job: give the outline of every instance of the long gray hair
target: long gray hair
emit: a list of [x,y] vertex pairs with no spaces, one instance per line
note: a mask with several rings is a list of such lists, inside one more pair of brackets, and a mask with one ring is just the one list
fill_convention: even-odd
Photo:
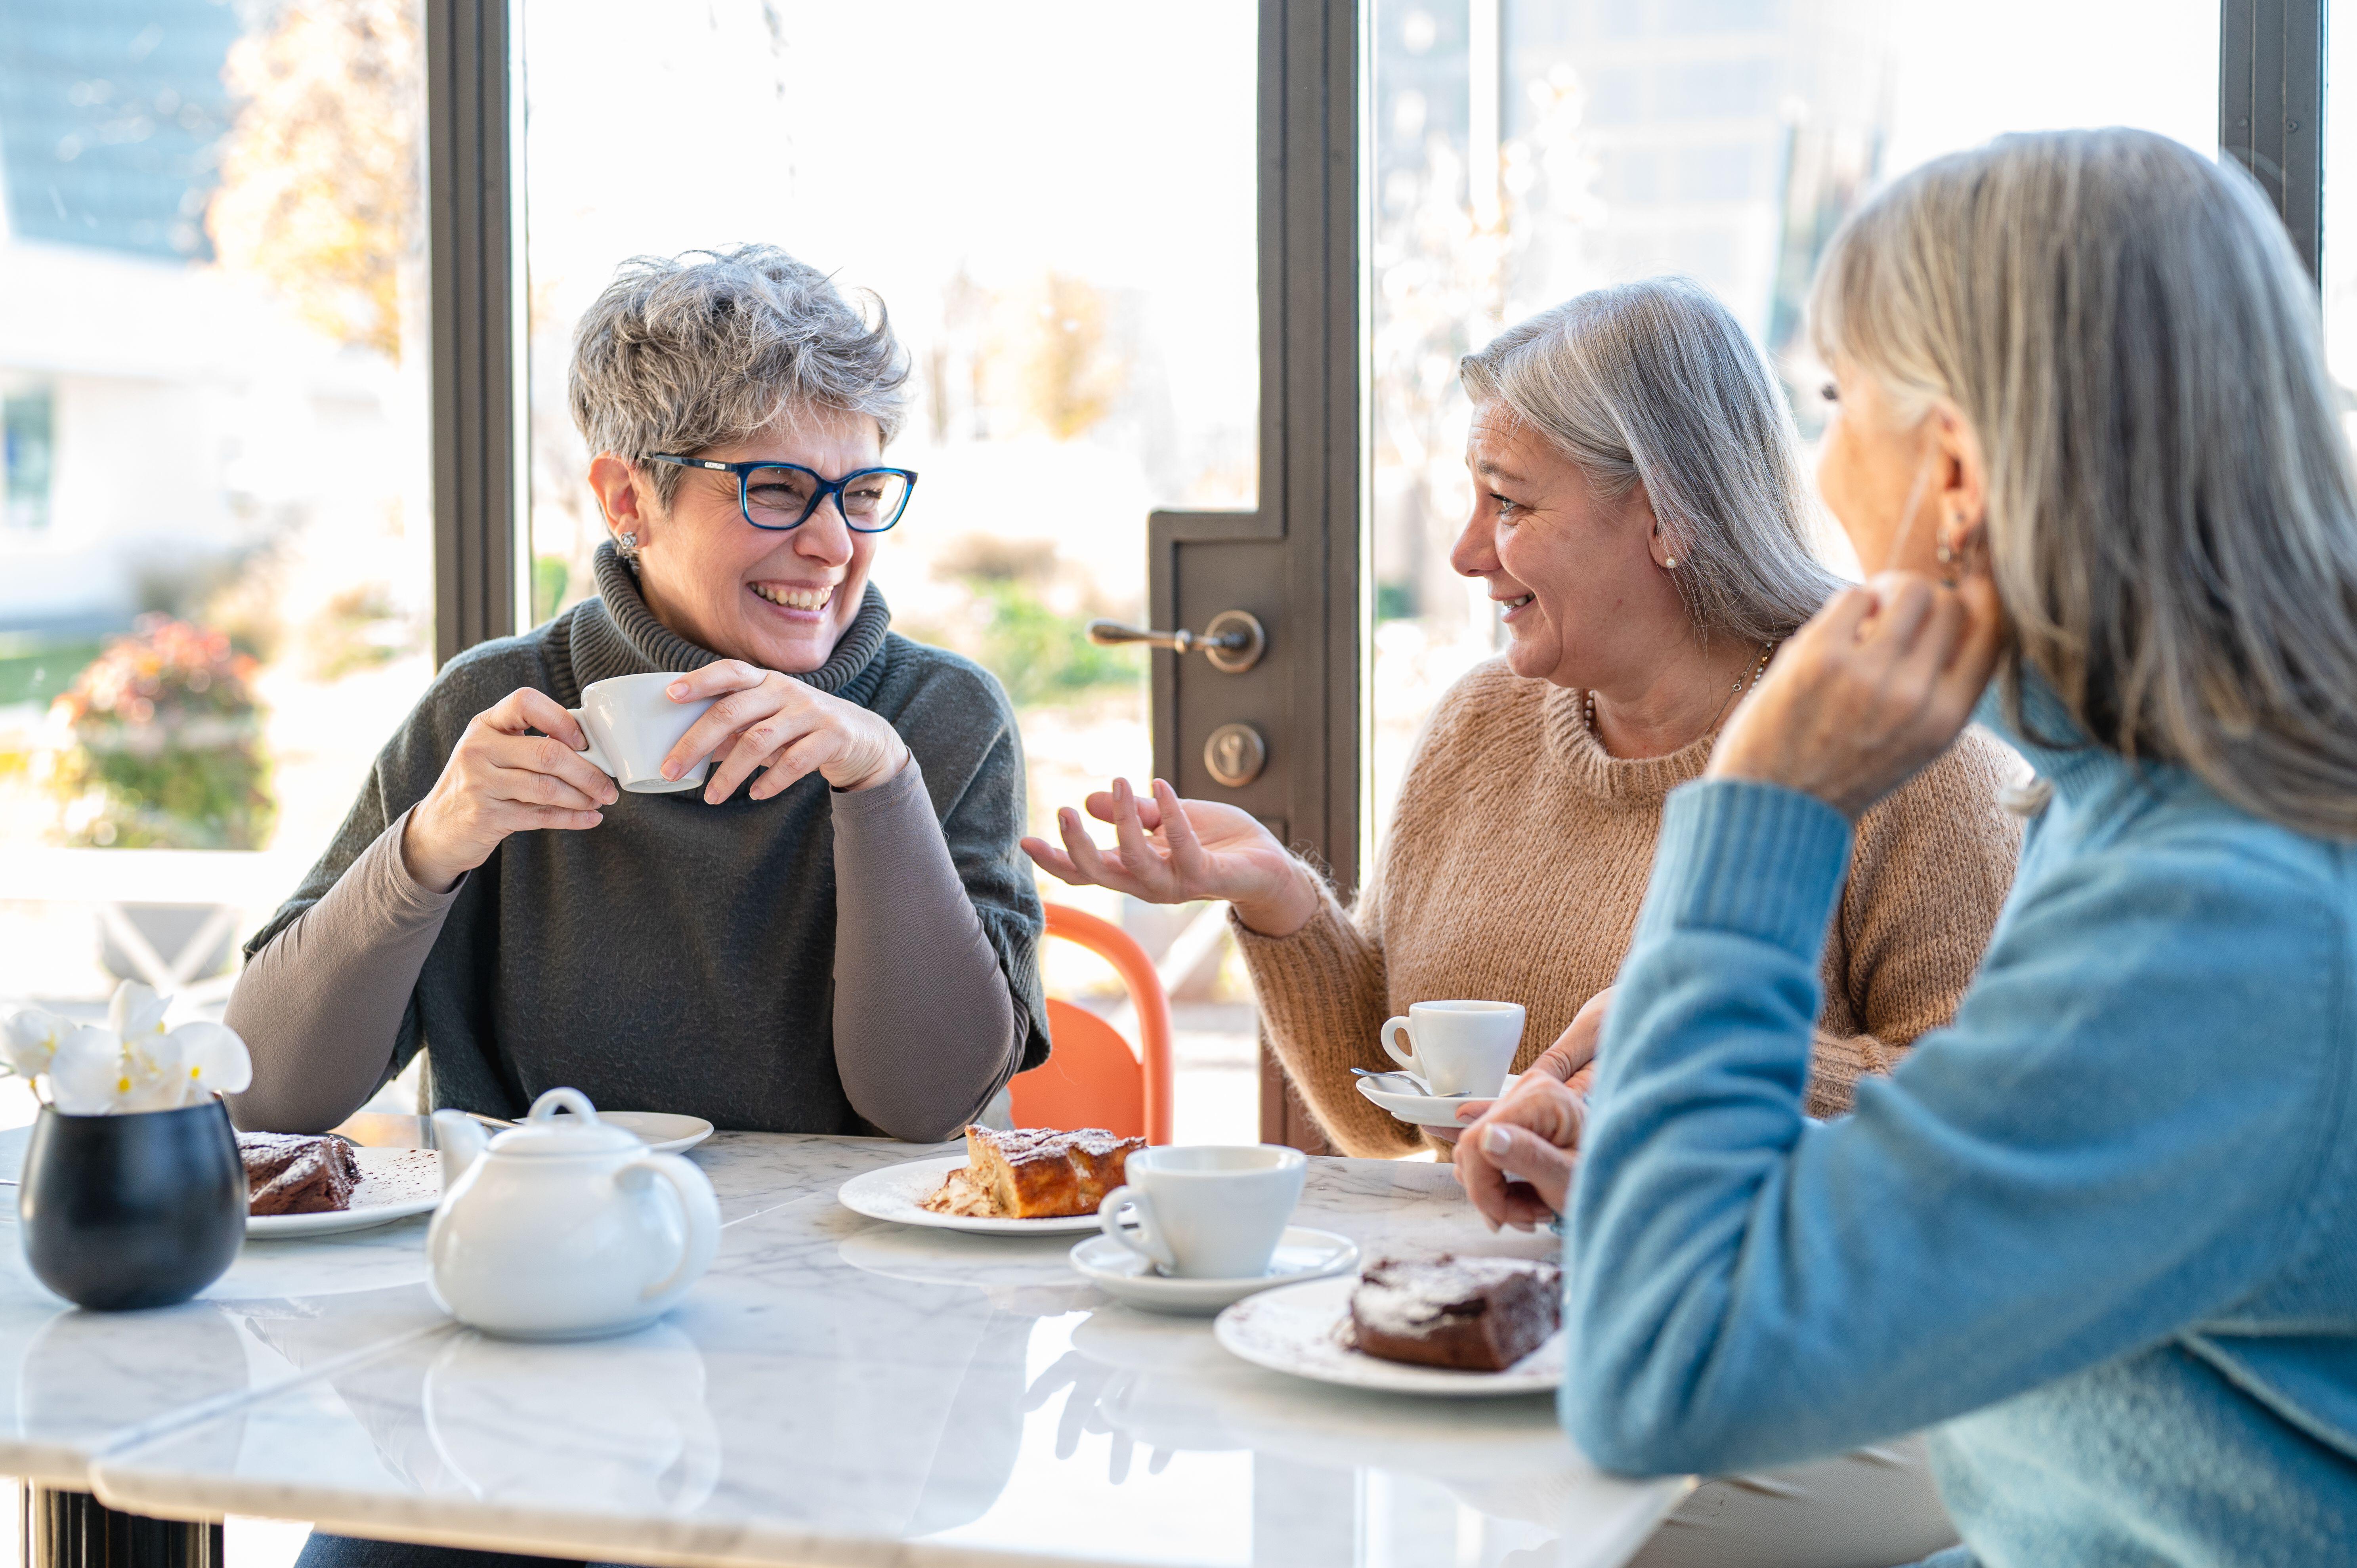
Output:
[[1662,277],[1588,292],[1515,325],[1459,363],[1461,382],[1475,403],[1498,398],[1578,467],[1601,493],[1617,498],[1641,483],[1678,564],[1674,578],[1697,628],[1757,643],[1781,639],[1810,618],[1840,585],[1813,552],[1813,516],[1789,411],[1764,359],[1721,302],[1690,279]]
[[2357,839],[2357,488],[2324,360],[2315,295],[2279,220],[2247,176],[2148,132],[2106,129],[2016,135],[1923,166],[1867,203],[1838,233],[1819,272],[1810,315],[1821,354],[1846,358],[1889,388],[1903,417],[1949,400],[1978,433],[1988,467],[1987,531],[1995,585],[2014,628],[2004,688],[2018,720],[2022,664],[2043,675],[2097,743],[2121,755],[2183,765],[2233,804],[2301,832]]

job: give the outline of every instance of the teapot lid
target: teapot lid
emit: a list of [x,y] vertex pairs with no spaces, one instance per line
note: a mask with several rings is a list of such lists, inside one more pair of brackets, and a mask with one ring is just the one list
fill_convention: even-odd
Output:
[[558,1087],[538,1096],[524,1122],[490,1140],[489,1152],[499,1155],[543,1157],[623,1152],[640,1146],[642,1141],[625,1129],[601,1121],[588,1099],[577,1090]]

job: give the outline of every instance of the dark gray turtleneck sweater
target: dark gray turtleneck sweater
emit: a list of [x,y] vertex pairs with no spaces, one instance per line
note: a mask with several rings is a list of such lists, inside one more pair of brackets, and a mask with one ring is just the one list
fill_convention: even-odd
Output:
[[253,1051],[254,1085],[231,1102],[242,1127],[315,1131],[340,1121],[423,1048],[430,1048],[436,1103],[514,1118],[548,1087],[576,1086],[604,1108],[686,1112],[727,1128],[942,1138],[976,1113],[1015,1071],[1043,1062],[1049,1049],[1035,954],[1043,914],[1016,842],[1024,823],[1023,762],[1014,718],[996,681],[967,660],[889,633],[886,603],[873,586],[826,665],[798,679],[886,717],[913,757],[890,782],[845,795],[813,774],[772,800],[705,805],[699,794],[622,795],[597,829],[514,834],[446,895],[411,878],[399,854],[404,815],[430,789],[470,719],[522,685],[575,707],[584,686],[616,674],[694,669],[716,658],[659,624],[608,546],[597,556],[601,595],[530,633],[479,645],[449,662],[388,745],[329,850],[253,943],[226,1018]]

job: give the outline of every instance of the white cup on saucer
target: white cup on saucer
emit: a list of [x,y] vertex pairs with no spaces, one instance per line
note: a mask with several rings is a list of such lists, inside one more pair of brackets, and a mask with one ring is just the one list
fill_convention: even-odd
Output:
[[[1448,1000],[1412,1004],[1407,1015],[1389,1018],[1379,1032],[1383,1049],[1397,1064],[1423,1079],[1434,1095],[1497,1096],[1520,1047],[1526,1012],[1521,1004],[1484,1000]],[[1405,1034],[1410,1048],[1403,1052],[1394,1036]]]
[[[1107,1195],[1099,1208],[1100,1227],[1107,1237],[1150,1260],[1164,1275],[1191,1279],[1240,1280],[1264,1275],[1303,1190],[1308,1162],[1300,1150],[1267,1144],[1153,1146],[1130,1155],[1124,1170],[1128,1183]],[[1135,1218],[1135,1230],[1123,1224],[1125,1208]]]
[[640,793],[680,792],[703,788],[709,768],[708,757],[677,779],[663,779],[660,769],[664,757],[716,699],[674,702],[665,694],[668,686],[682,677],[677,671],[623,675],[594,682],[583,691],[581,707],[569,710],[589,742],[585,757],[614,779],[624,791]]

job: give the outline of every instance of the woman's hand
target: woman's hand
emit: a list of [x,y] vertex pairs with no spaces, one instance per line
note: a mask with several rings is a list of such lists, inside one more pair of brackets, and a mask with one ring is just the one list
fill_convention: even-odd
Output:
[[1091,840],[1078,812],[1065,807],[1057,813],[1063,851],[1034,836],[1020,840],[1022,849],[1043,869],[1069,884],[1105,886],[1147,902],[1168,904],[1209,899],[1226,899],[1247,927],[1268,937],[1288,936],[1308,923],[1318,908],[1318,891],[1283,845],[1249,813],[1225,804],[1179,799],[1167,781],[1155,780],[1152,800],[1139,800],[1125,779],[1116,779],[1111,790],[1092,793],[1085,801],[1090,815],[1114,827],[1118,847],[1102,851]]
[[1993,671],[2001,648],[2003,618],[1992,584],[1977,574],[1952,588],[1914,574],[1888,573],[1837,596],[1792,638],[1735,714],[1716,746],[1708,775],[1760,780],[1812,794],[1854,820],[1940,755],[1959,735]]
[[405,865],[416,881],[437,893],[449,890],[464,874],[481,865],[509,833],[536,829],[579,830],[597,826],[603,820],[598,809],[619,798],[614,781],[580,754],[588,742],[569,713],[544,692],[522,687],[472,719],[433,787],[409,815],[401,846]]
[[1518,1081],[1515,1089],[1461,1134],[1455,1150],[1456,1175],[1476,1208],[1493,1231],[1502,1224],[1529,1230],[1564,1212],[1586,1117],[1586,1097],[1546,1075],[1532,1074]]
[[[1586,1002],[1556,1040],[1526,1069],[1504,1098],[1522,1092],[1527,1084],[1536,1092],[1538,1079],[1568,1086],[1584,1099],[1593,1085],[1596,1054],[1613,989],[1608,986]],[[1459,1128],[1427,1127],[1424,1129],[1443,1144],[1456,1145],[1463,1127],[1487,1115],[1499,1101],[1472,1099],[1458,1108],[1455,1113]]]
[[758,769],[767,769],[748,792],[753,800],[772,798],[815,770],[835,789],[853,792],[885,782],[898,774],[912,755],[896,730],[883,717],[785,675],[735,660],[722,660],[685,674],[665,689],[676,703],[718,698],[665,757],[662,771],[666,778],[680,779],[709,754],[716,762],[703,792],[707,804],[725,801]]

